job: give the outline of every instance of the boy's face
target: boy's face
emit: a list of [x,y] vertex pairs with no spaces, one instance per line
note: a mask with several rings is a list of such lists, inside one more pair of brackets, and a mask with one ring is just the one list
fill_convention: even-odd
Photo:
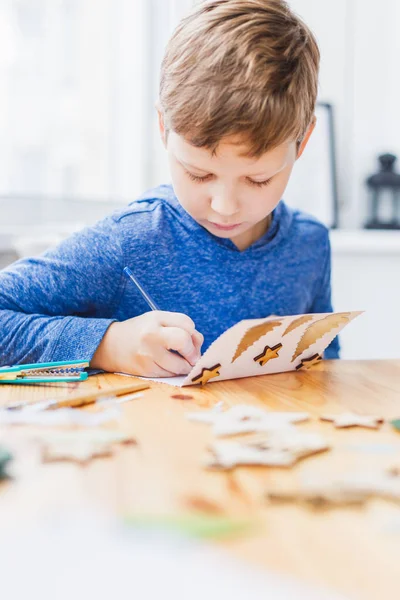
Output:
[[[219,145],[215,156],[209,150],[195,147],[171,130],[166,143],[173,186],[180,203],[193,219],[214,235],[223,238],[229,238],[240,250],[244,250],[262,236],[268,228],[269,216],[281,199],[287,184],[298,153],[295,142],[284,143],[256,159],[244,156],[245,147],[233,143],[237,140],[226,138]],[[161,132],[164,139],[163,128],[161,122]]]

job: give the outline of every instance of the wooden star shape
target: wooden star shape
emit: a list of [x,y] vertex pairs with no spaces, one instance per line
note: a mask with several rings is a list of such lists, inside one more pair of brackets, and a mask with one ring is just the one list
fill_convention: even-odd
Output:
[[[372,483],[373,492],[376,494],[389,499],[400,500],[400,471],[398,467],[392,467],[387,469],[382,473],[372,475],[373,482]],[[372,474],[368,473],[370,479]]]
[[257,432],[285,429],[296,423],[308,420],[309,416],[307,413],[281,412],[270,412],[258,410],[254,407],[250,407],[238,405],[216,417],[213,427],[213,432],[217,437]]
[[260,366],[264,366],[269,360],[276,358],[278,358],[279,354],[279,351],[282,347],[282,345],[283,344],[279,343],[272,347],[266,346],[265,347],[262,353],[252,359],[256,362],[259,362]]
[[384,471],[372,471],[356,472],[338,480],[319,481],[311,481],[304,483],[299,489],[293,490],[271,491],[266,494],[269,500],[281,502],[303,502],[315,508],[328,508],[338,506],[354,504],[364,504],[371,498],[375,497],[393,500],[398,503],[400,499],[400,474],[398,469],[394,468]]
[[336,428],[345,428],[357,426],[367,428],[378,429],[383,422],[383,419],[375,416],[360,415],[353,413],[349,412],[345,413],[333,415],[324,415],[320,417],[320,420],[333,422]]
[[69,461],[84,465],[95,458],[108,457],[113,454],[113,448],[114,444],[136,444],[135,440],[131,437],[123,433],[106,430],[96,431],[84,430],[82,431],[70,431],[55,433],[52,435],[45,435],[39,440],[42,444],[42,458],[44,462],[61,461]]
[[217,377],[220,375],[219,369],[221,368],[221,364],[217,364],[209,368],[203,368],[200,374],[192,379],[193,384],[194,383],[201,383],[199,384],[204,385],[211,379]]
[[42,457],[44,462],[65,461],[75,462],[83,465],[89,463],[93,458],[106,457],[113,455],[111,446],[102,444],[97,442],[93,443],[86,441],[80,441],[70,445],[68,445],[63,442],[54,442],[44,447]]
[[333,485],[323,485],[319,486],[314,486],[309,489],[291,490],[273,491],[267,492],[267,498],[269,501],[283,503],[301,503],[315,509],[323,509],[341,506],[348,506],[355,505],[359,506],[364,505],[368,498],[364,492],[355,490],[348,489]]
[[297,364],[296,370],[304,369],[308,369],[307,370],[311,368],[320,362],[322,359],[321,355],[317,354],[314,354],[314,355],[306,359],[301,360],[301,361],[298,366]]
[[[229,469],[237,466],[248,465],[271,466],[291,466],[301,459],[328,450],[329,446],[322,437],[317,434],[305,434],[297,436],[293,433],[281,435],[277,433],[268,437],[246,442],[225,441],[221,442],[214,442],[210,447],[212,458],[207,464],[210,468]],[[293,436],[298,439],[293,440]]]
[[255,432],[266,432],[289,429],[292,424],[307,421],[310,415],[308,413],[267,411],[251,405],[237,405],[223,412],[221,407],[215,407],[211,410],[189,413],[185,416],[190,420],[213,425],[213,434],[218,437],[250,433]]

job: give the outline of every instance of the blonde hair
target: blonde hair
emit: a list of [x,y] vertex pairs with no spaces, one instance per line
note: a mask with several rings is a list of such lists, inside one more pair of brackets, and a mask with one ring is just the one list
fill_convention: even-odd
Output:
[[194,8],[192,12],[181,21],[168,43],[161,68],[160,91],[160,105],[167,131],[171,129],[195,146],[208,148],[214,152],[222,139],[227,136],[237,136],[246,146],[246,155],[258,156],[288,140],[300,142],[313,119],[318,86],[319,50],[315,38],[307,26],[291,10],[285,0],[207,0]]

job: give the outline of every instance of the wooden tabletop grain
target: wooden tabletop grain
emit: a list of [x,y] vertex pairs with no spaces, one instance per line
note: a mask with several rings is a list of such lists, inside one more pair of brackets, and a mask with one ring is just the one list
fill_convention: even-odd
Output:
[[[96,459],[86,466],[64,463],[42,463],[37,448],[23,441],[32,428],[18,427],[0,431],[0,440],[10,440],[15,452],[13,479],[0,485],[0,528],[13,522],[35,521],[49,514],[61,514],[64,509],[80,510],[92,507],[118,514],[186,514],[205,506],[228,516],[253,519],[257,526],[252,533],[221,544],[224,550],[252,563],[348,594],[351,599],[398,598],[400,543],[400,505],[379,499],[370,501],[365,508],[341,508],[320,512],[297,505],[270,505],[265,500],[265,491],[276,486],[297,485],[302,476],[313,475],[325,477],[367,469],[400,466],[400,435],[386,422],[379,431],[358,428],[338,430],[330,423],[317,420],[320,414],[347,411],[376,415],[388,419],[400,417],[400,360],[382,361],[323,361],[309,371],[264,376],[208,384],[204,388],[192,387],[181,390],[164,384],[153,383],[140,397],[122,404],[123,416],[117,428],[134,436],[139,445],[118,448],[112,458]],[[256,467],[242,467],[229,472],[210,471],[202,466],[212,434],[208,426],[185,419],[185,412],[212,407],[222,399],[227,407],[242,403],[283,411],[308,411],[313,417],[309,422],[296,426],[303,430],[323,433],[333,446],[331,451],[302,461],[292,469]],[[128,380],[122,376],[105,374],[90,378],[84,383],[32,386],[0,385],[0,404],[23,399],[34,400],[67,396],[89,388],[102,389],[126,384]],[[171,396],[184,393],[193,397],[183,400]]]

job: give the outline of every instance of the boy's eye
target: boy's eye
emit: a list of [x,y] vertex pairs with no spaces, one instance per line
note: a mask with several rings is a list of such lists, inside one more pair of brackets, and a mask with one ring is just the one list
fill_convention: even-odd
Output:
[[272,181],[272,177],[268,179],[263,181],[256,181],[249,179],[248,180],[249,183],[257,187],[262,187],[266,186]]
[[186,170],[187,174],[192,181],[201,182],[207,181],[208,179],[212,177],[211,173],[205,176],[197,176],[192,173]]
[[[204,182],[208,180],[212,177],[212,173],[204,176],[198,176],[188,171],[186,171],[189,177],[192,181],[201,182],[199,183]],[[268,185],[272,180],[272,178],[262,181],[255,181],[251,179],[247,178],[247,181],[251,184],[249,185],[253,185],[257,187],[264,187]]]

